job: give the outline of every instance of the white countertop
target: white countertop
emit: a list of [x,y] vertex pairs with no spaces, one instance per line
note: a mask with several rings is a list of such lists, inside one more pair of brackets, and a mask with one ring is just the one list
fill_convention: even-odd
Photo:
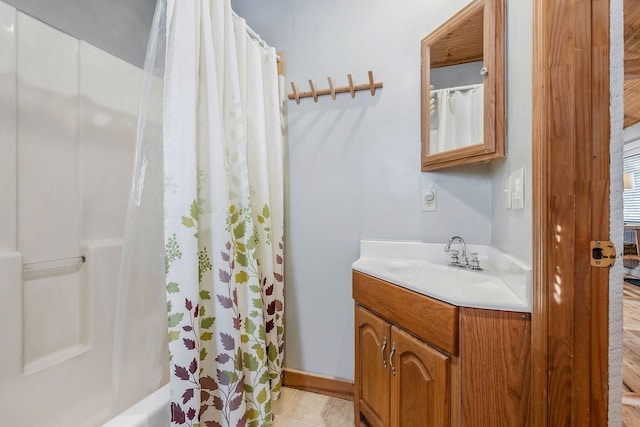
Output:
[[414,291],[458,306],[520,312],[531,312],[531,269],[524,263],[490,246],[482,245],[467,245],[467,253],[478,252],[482,271],[474,271],[461,268],[448,266],[448,255],[444,251],[445,243],[428,243],[409,241],[362,240],[360,258],[351,265],[353,269]]

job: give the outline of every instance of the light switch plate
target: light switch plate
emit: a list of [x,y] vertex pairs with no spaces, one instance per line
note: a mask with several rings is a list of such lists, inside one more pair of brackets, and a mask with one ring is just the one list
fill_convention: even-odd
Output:
[[512,204],[511,183],[511,176],[508,176],[505,181],[504,194],[505,192],[505,209],[510,209],[512,208]]
[[525,169],[521,168],[512,173],[511,178],[511,199],[512,209],[524,209],[524,170]]

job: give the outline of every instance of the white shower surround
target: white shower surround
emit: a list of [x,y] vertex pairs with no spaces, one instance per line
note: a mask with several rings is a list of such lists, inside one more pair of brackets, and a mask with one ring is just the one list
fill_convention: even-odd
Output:
[[[112,347],[118,272],[133,159],[142,71],[86,43],[77,40],[31,18],[0,1],[0,164],[0,323],[4,345],[0,346],[0,411],[3,415],[3,425],[45,425],[49,427],[93,427],[111,418],[118,410],[112,407]],[[76,272],[35,280],[24,280],[23,263],[81,256],[87,260]],[[127,382],[127,407],[166,382],[166,367],[158,364],[147,378]]]

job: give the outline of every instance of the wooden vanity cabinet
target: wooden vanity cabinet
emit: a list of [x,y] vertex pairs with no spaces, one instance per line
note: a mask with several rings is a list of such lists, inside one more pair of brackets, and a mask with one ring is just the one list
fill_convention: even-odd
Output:
[[484,427],[524,427],[529,425],[530,351],[530,314],[459,307],[436,300],[362,273],[353,271],[353,295],[356,302],[355,313],[355,405],[356,425],[371,427],[443,427],[447,426]]
[[396,346],[395,357],[390,358],[395,362],[391,369],[392,380],[391,385],[391,425],[407,427],[444,427],[450,425],[449,392],[450,385],[449,376],[449,358],[432,347],[417,339],[397,327],[392,326],[392,347]]
[[356,369],[357,399],[361,407],[360,411],[365,414],[370,427],[382,427],[390,425],[390,389],[391,379],[389,371],[387,346],[391,343],[391,325],[379,317],[360,307],[356,307],[355,315],[356,323],[356,360],[358,361]]
[[449,425],[449,358],[401,329],[391,325],[362,307],[356,307],[356,348],[358,363],[357,399],[362,423],[371,427],[399,426],[408,427],[444,427]]

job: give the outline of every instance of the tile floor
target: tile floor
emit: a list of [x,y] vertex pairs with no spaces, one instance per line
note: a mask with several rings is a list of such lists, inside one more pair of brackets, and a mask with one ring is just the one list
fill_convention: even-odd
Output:
[[307,427],[311,426],[320,427],[350,427],[354,426],[354,407],[352,402],[339,399],[319,394],[284,387],[282,391],[282,396],[280,400],[273,402],[272,410],[275,416],[273,427]]

